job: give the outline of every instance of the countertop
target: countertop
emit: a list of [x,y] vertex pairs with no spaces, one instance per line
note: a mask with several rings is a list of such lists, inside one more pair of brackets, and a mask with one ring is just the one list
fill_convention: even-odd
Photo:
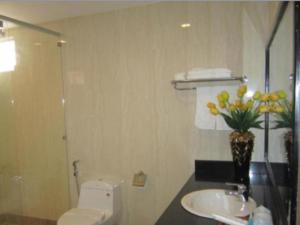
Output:
[[[181,205],[181,201],[182,197],[188,193],[199,190],[206,189],[230,189],[224,182],[210,181],[202,181],[196,178],[195,174],[193,174],[166,210],[156,223],[155,225],[219,225],[220,223],[214,220],[201,217],[192,214],[186,211]],[[251,186],[251,194],[252,198],[254,198],[257,203],[257,205],[266,204],[266,189],[264,184],[256,184]]]
[[[181,205],[181,200],[184,195],[194,191],[206,189],[231,189],[224,182],[234,182],[233,176],[232,163],[228,162],[196,161],[195,164],[195,172],[188,180],[178,194],[155,224],[156,225],[219,225],[220,223],[214,220],[194,215],[185,210]],[[262,163],[252,163],[250,171],[250,196],[257,202],[257,206],[262,205],[266,206],[268,208],[272,208],[272,202],[268,185],[268,178],[264,171],[264,167]]]

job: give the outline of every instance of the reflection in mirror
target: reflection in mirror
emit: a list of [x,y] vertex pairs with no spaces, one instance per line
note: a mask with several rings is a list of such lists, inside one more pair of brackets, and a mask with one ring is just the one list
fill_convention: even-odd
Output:
[[286,140],[289,139],[291,132],[291,105],[293,93],[293,79],[292,79],[294,67],[294,52],[293,29],[293,7],[290,3],[280,24],[271,46],[270,51],[270,93],[276,92],[278,96],[273,99],[279,99],[270,103],[274,106],[273,113],[270,114],[269,146],[269,162],[283,162],[287,163],[289,154],[286,148]]
[[[289,3],[282,18],[269,50],[270,54],[269,81],[270,103],[269,128],[268,145],[269,143],[268,154],[268,159],[273,168],[273,173],[282,199],[289,199],[288,189],[283,187],[290,183],[290,163],[291,159],[290,155],[292,147],[292,139],[293,135],[292,130],[293,125],[292,123],[293,113],[292,109],[293,95],[294,51],[294,4]],[[284,203],[285,214],[289,215],[291,202],[287,200]],[[282,178],[282,174],[286,174],[286,180],[279,182]],[[290,220],[288,216],[287,221]],[[279,167],[282,171],[278,170]]]

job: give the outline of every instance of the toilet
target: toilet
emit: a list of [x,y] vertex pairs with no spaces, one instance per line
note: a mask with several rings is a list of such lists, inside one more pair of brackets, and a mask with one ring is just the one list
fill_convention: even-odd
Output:
[[63,214],[58,220],[57,225],[114,225],[117,221],[120,214],[121,204],[120,188],[120,184],[111,181],[99,179],[100,180],[91,180],[83,183],[81,186],[79,198],[78,207],[71,209]]

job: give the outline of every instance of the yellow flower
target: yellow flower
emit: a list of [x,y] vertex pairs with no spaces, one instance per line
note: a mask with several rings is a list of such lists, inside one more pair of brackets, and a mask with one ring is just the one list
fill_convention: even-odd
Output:
[[230,112],[231,111],[235,111],[236,109],[235,105],[234,104],[230,104],[229,107]]
[[276,112],[275,107],[276,109],[276,104],[274,103],[272,103],[269,107],[269,112]]
[[208,101],[207,106],[210,110],[212,108],[216,108],[216,105],[214,103],[210,102],[209,103]]
[[217,98],[219,102],[225,102],[225,101],[224,97],[221,93],[217,95]]
[[254,104],[253,100],[248,100],[246,104],[247,109],[251,110],[253,108],[253,104]]
[[279,91],[277,91],[277,95],[278,95],[280,99],[285,99],[287,96],[285,92],[286,91],[281,90]]
[[242,111],[246,111],[248,108],[246,104],[241,104],[240,108]]
[[259,112],[262,113],[268,112],[269,108],[268,110],[268,106],[264,105],[261,105],[259,108]]
[[271,101],[276,101],[280,98],[279,97],[276,93],[272,93],[269,97]]
[[236,100],[234,104],[235,107],[237,108],[241,108],[242,104],[240,100]]
[[226,108],[226,103],[222,102],[219,102],[220,109],[221,108],[223,109]]
[[211,114],[216,115],[218,115],[220,113],[217,108],[210,108],[210,110]]
[[253,96],[254,101],[255,100],[259,100],[262,94],[260,93],[262,92],[256,91],[254,95]]
[[244,95],[247,91],[247,86],[245,85],[241,85],[238,90],[237,92],[237,96],[239,97],[243,97]]
[[278,105],[274,107],[274,111],[278,113],[280,113],[284,111],[284,108],[282,106]]
[[237,94],[238,97],[243,97],[243,93],[241,93],[238,89]]
[[220,93],[224,102],[227,102],[229,99],[229,93],[227,91],[223,91]]
[[242,85],[240,86],[240,90],[242,93],[246,93],[247,91],[247,85]]
[[269,95],[267,94],[263,94],[265,95],[261,95],[260,100],[264,102],[268,101],[269,99]]

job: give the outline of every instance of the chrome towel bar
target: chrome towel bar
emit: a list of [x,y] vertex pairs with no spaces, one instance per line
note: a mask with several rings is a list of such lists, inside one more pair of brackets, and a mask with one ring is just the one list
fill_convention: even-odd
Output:
[[[208,83],[214,83],[214,85],[218,82],[222,83],[222,85],[226,84],[228,85],[237,82],[246,83],[248,80],[247,76],[242,76],[240,77],[219,78],[203,79],[184,80],[172,80],[171,83],[177,91],[178,90],[192,90],[196,89],[197,86],[199,86],[199,84],[207,83],[206,85],[206,86],[210,85]],[[188,85],[188,87],[184,87]]]

